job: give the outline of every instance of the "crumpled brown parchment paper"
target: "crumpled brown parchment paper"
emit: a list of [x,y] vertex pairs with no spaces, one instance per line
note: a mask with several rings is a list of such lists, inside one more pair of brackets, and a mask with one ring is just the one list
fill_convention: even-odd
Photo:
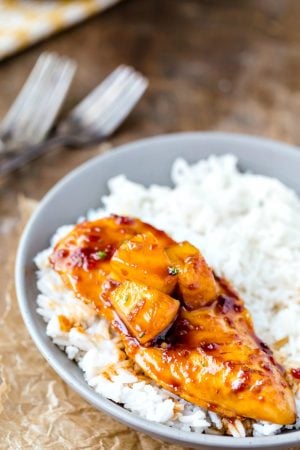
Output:
[[137,432],[123,425],[91,406],[63,382],[42,357],[32,341],[26,329],[18,308],[14,287],[14,257],[21,232],[30,215],[36,206],[36,202],[21,197],[19,204],[19,211],[20,217],[18,231],[14,231],[7,237],[10,251],[6,269],[2,268],[8,275],[7,286],[0,296],[0,301],[5,303],[0,320],[0,450],[38,450],[51,449],[59,450],[63,449],[72,450],[82,449],[95,450],[183,450],[183,447],[164,443]]
[[33,201],[22,198],[19,205],[20,215],[19,228],[6,237],[10,240],[11,250],[7,264],[8,273],[7,287],[5,291],[1,293],[0,301],[5,303],[4,313],[0,320],[0,450],[23,450],[32,449],[37,450],[52,449],[58,450],[62,449],[117,450],[182,450],[179,446],[163,443],[137,432],[119,423],[90,405],[66,385],[50,367],[37,350],[26,329],[18,308],[14,287],[14,258],[20,234],[25,224],[36,205]]

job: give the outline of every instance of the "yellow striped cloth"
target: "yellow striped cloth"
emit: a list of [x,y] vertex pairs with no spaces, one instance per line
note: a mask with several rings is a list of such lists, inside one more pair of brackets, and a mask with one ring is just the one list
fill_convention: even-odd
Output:
[[0,0],[0,59],[1,59],[38,41],[54,33],[77,23],[102,10],[116,3],[121,0],[20,0]]

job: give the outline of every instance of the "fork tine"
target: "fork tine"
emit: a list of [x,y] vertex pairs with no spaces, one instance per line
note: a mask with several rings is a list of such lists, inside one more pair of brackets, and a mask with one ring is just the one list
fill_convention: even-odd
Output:
[[135,80],[135,81],[127,91],[123,93],[123,94],[107,111],[107,115],[102,117],[102,121],[99,121],[98,127],[104,135],[108,135],[113,133],[123,121],[134,107],[137,103],[147,88],[148,84],[148,80],[141,76]]
[[[30,104],[34,110],[29,118],[27,115],[27,124],[23,134],[25,142],[36,143],[41,141],[49,130],[55,119],[58,113],[69,87],[75,71],[75,64],[67,59],[54,55],[48,70],[47,75],[40,86],[40,90],[37,94],[35,98],[39,102],[34,101]],[[41,95],[42,99],[38,99]]]
[[118,98],[126,89],[130,87],[131,83],[135,80],[135,74],[132,70],[132,72],[127,72],[126,76],[120,77],[116,79],[114,84],[109,87],[101,97],[94,102],[86,112],[85,110],[85,116],[93,120],[93,117],[98,117],[102,113],[104,114],[106,110],[110,108],[110,105],[114,103]]
[[105,116],[113,107],[123,96],[132,85],[135,81],[139,75],[131,68],[125,69],[128,69],[124,72],[120,72],[119,76],[109,85],[107,89],[104,89],[101,93],[98,98],[95,95],[94,100],[95,101],[90,103],[88,108],[82,110],[81,112],[80,121],[84,126],[92,128],[94,125],[99,126],[97,122],[101,121],[101,116]]
[[86,114],[90,107],[94,107],[95,104],[100,103],[104,95],[108,95],[117,83],[121,82],[128,74],[132,72],[133,69],[129,66],[121,65],[116,69],[107,77],[86,97],[74,108],[71,114],[78,115]]
[[30,75],[13,105],[2,122],[0,128],[0,132],[3,137],[7,133],[12,134],[11,138],[19,142],[36,143],[41,141],[51,126],[59,110],[75,72],[76,68],[75,63],[70,59],[47,53],[40,56]]
[[1,126],[1,130],[10,129],[11,125],[15,122],[16,118],[23,114],[23,109],[27,109],[27,105],[29,101],[31,95],[34,91],[38,89],[39,84],[47,72],[47,70],[49,63],[49,54],[42,54],[38,59],[34,67],[16,99],[8,112],[2,121]]
[[34,142],[36,143],[41,141],[50,129],[59,111],[67,92],[73,77],[75,70],[75,65],[67,60],[67,61],[62,60],[56,63],[49,72],[49,77],[44,82],[43,89],[48,91],[48,95],[45,95],[44,101],[37,109],[35,115],[31,119],[26,128],[26,138],[32,142],[32,137],[35,137]]
[[[66,66],[63,71],[60,75],[60,79],[57,83],[56,87],[53,91],[53,95],[51,96],[50,101],[48,107],[48,113],[45,107],[42,116],[43,120],[43,127],[41,127],[40,132],[42,136],[45,136],[51,127],[58,113],[69,88],[75,70],[71,67]],[[37,122],[37,129],[39,125]]]

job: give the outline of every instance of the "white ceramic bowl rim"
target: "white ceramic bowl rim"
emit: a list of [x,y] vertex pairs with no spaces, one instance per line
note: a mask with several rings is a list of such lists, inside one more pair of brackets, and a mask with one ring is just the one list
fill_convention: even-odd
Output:
[[48,204],[55,195],[71,180],[77,177],[79,173],[86,172],[98,161],[103,161],[110,158],[116,158],[138,148],[151,145],[159,142],[165,144],[180,140],[183,146],[187,146],[190,139],[220,140],[228,145],[228,152],[230,152],[230,143],[234,142],[243,145],[243,142],[249,141],[255,146],[259,145],[263,148],[272,148],[294,158],[296,152],[300,162],[300,156],[293,146],[263,138],[228,133],[210,132],[195,132],[193,133],[178,133],[148,138],[123,145],[109,153],[96,157],[75,169],[54,186],[42,200],[24,230],[18,249],[15,270],[16,290],[20,309],[27,328],[33,340],[43,356],[64,381],[81,396],[94,406],[123,423],[133,428],[159,438],[166,439],[187,446],[194,446],[235,449],[250,448],[271,448],[292,446],[300,443],[300,431],[296,431],[263,437],[250,437],[239,439],[227,436],[219,436],[193,433],[183,431],[160,424],[148,421],[137,416],[111,401],[104,398],[91,389],[82,377],[75,377],[57,358],[57,348],[48,338],[47,343],[36,322],[36,312],[31,303],[36,299],[29,299],[26,292],[26,252],[32,238],[32,230],[37,219],[44,215]]

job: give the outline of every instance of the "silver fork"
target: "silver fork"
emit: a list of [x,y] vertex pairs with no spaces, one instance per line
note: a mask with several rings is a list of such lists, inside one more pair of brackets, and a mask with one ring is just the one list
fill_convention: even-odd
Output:
[[60,147],[80,147],[105,140],[108,137],[116,130],[129,114],[143,94],[148,85],[148,80],[143,76],[131,67],[122,65],[115,70],[80,103],[76,106],[62,123],[58,126],[55,136],[40,144],[26,148],[22,152],[12,159],[0,163],[0,176],[5,175],[22,166],[52,149]]
[[57,116],[68,91],[76,70],[76,65],[74,61],[66,57],[59,56],[53,53],[43,53],[38,59],[34,67],[15,101],[7,114],[0,124],[0,155],[23,150],[24,146],[33,145],[42,142],[51,128]]

